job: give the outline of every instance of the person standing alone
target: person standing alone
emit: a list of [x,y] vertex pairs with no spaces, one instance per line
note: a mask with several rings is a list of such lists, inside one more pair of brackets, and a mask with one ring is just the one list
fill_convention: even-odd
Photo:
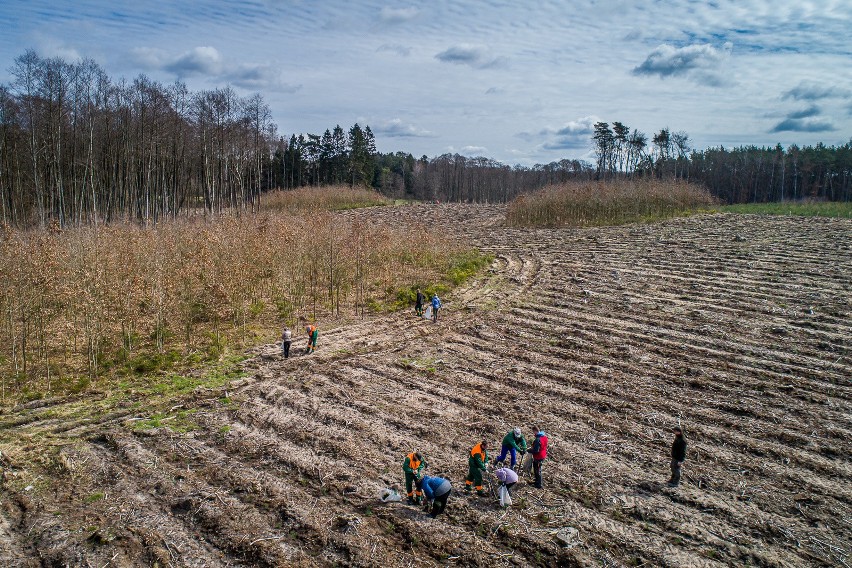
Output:
[[282,333],[281,347],[284,358],[289,358],[289,352],[292,340],[292,333],[288,326],[284,326]]
[[675,426],[674,431],[675,437],[672,444],[671,451],[671,477],[667,485],[673,487],[677,487],[679,483],[681,475],[681,469],[682,465],[685,460],[687,443],[683,434],[683,429],[679,426]]

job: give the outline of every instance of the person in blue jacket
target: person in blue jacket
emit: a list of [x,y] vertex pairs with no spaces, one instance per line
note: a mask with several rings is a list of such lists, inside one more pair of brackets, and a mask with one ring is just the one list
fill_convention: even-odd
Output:
[[437,294],[434,294],[431,299],[432,311],[432,316],[433,322],[437,322],[439,308],[443,307],[440,299]]
[[451,493],[451,484],[449,480],[441,477],[436,477],[424,476],[416,482],[418,490],[422,490],[425,497],[425,511],[429,512],[431,507],[430,517],[435,518],[445,510],[448,499]]

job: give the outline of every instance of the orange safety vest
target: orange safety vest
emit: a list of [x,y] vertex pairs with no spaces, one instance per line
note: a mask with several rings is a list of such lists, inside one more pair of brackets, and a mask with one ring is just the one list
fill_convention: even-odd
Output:
[[418,461],[415,456],[415,453],[412,453],[407,456],[409,461],[409,466],[411,469],[416,471],[420,466],[422,461]]
[[481,447],[481,443],[478,444],[472,448],[471,453],[471,457],[477,456],[476,455],[476,454],[480,454],[480,459],[484,464],[486,460],[485,453]]

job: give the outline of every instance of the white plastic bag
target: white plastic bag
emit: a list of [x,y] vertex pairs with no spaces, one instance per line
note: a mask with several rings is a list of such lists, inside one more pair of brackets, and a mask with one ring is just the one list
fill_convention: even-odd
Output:
[[395,490],[390,488],[384,488],[379,493],[379,499],[383,502],[387,503],[392,502],[397,502],[402,500],[402,496]]
[[432,311],[433,309],[431,305],[430,305],[424,310],[422,318],[427,319],[432,319]]
[[507,507],[512,505],[512,499],[508,489],[505,485],[501,485],[499,490],[500,506]]

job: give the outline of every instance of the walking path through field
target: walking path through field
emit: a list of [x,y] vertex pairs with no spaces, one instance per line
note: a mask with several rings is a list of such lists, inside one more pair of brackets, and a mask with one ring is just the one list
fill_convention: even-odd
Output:
[[[852,544],[852,383],[852,222],[845,220],[717,215],[614,228],[535,230],[505,228],[500,206],[426,205],[346,212],[374,223],[414,223],[429,219],[430,226],[496,255],[493,265],[481,278],[448,297],[437,325],[402,312],[321,328],[317,354],[281,360],[276,346],[262,346],[247,364],[251,374],[222,393],[200,393],[192,409],[201,429],[180,435],[164,428],[137,433],[120,424],[123,419],[56,429],[74,441],[62,451],[56,473],[68,482],[38,495],[4,493],[0,528],[0,565],[138,566],[445,565],[843,566],[851,564]],[[530,441],[535,423],[547,430],[551,444],[543,491],[521,484],[513,507],[504,511],[492,500],[461,494],[469,449],[484,435],[496,451],[505,432],[519,424]],[[379,489],[402,483],[402,460],[414,448],[424,453],[431,474],[449,475],[455,487],[447,513],[434,521],[415,507],[378,502]],[[677,490],[666,487],[672,426],[683,424],[689,444],[683,482]],[[554,536],[568,526],[580,531],[574,546],[562,546]],[[47,417],[19,426],[29,435]]]

